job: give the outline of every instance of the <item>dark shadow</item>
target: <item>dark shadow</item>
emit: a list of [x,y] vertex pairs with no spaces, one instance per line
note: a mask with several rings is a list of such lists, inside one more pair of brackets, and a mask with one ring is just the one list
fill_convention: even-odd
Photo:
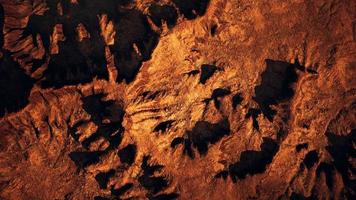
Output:
[[41,59],[34,59],[32,60],[32,64],[31,73],[32,73],[34,72],[45,64],[46,64],[47,60],[47,59],[48,58],[44,57]]
[[[86,43],[84,42],[79,45],[78,46],[69,41],[66,41],[59,44],[60,47],[59,54],[53,55],[52,56],[49,62],[47,70],[44,73],[44,79],[41,85],[46,88],[51,87],[59,88],[68,85],[73,85],[81,83],[87,83],[92,81],[94,77],[98,77],[100,79],[104,79],[108,80],[108,72],[106,66],[106,62],[103,53],[99,54],[100,48],[96,47],[92,52],[84,52],[88,55],[84,55],[82,51],[87,48],[90,42],[87,39]],[[91,62],[88,61],[90,57]]]
[[162,165],[150,165],[148,162],[150,158],[150,156],[144,156],[141,166],[142,170],[143,170],[145,175],[149,176],[153,175],[156,171],[160,171],[163,167]]
[[184,139],[184,145],[183,154],[188,156],[192,159],[196,158],[195,157],[195,155],[192,147],[192,143],[190,139]]
[[230,125],[228,119],[224,119],[216,123],[212,123],[205,121],[198,121],[195,125],[191,131],[187,131],[186,133],[189,139],[185,139],[184,146],[185,144],[184,152],[192,158],[194,158],[194,154],[192,148],[193,147],[195,147],[198,151],[200,155],[204,155],[208,152],[208,147],[210,144],[214,144],[219,141],[225,136],[229,135],[230,133]]
[[4,38],[3,29],[5,16],[3,7],[0,3],[0,31],[1,29],[0,34],[0,50],[2,51],[3,46],[4,42]]
[[194,70],[190,71],[186,73],[185,74],[189,76],[194,76],[198,74],[199,74],[200,71],[198,70]]
[[82,169],[89,165],[91,165],[99,162],[100,158],[100,157],[102,154],[103,153],[98,151],[90,152],[75,152],[77,151],[69,153],[69,155],[70,159],[75,163],[78,168],[78,169]]
[[0,94],[1,98],[0,105],[0,117],[4,116],[6,112],[7,113],[15,112],[26,106],[28,103],[28,98],[30,94],[34,82],[20,67],[11,57],[10,53],[6,51],[2,51],[3,55],[0,59]]
[[190,19],[188,20],[194,19],[199,16],[201,16],[205,14],[207,7],[209,3],[209,0],[173,0],[173,3],[178,7],[179,11],[179,12],[183,14],[185,18]]
[[318,152],[314,150],[309,152],[308,152],[305,157],[303,161],[303,162],[308,169],[312,168],[318,161],[319,159]]
[[290,197],[290,200],[313,200],[317,198],[313,196],[307,197],[306,197],[300,194],[293,192],[292,193]]
[[205,84],[206,82],[218,69],[216,66],[207,64],[203,64],[201,67],[201,71],[200,82],[201,84]]
[[161,133],[165,133],[168,129],[170,129],[173,124],[176,121],[174,120],[166,120],[168,121],[161,122],[154,128],[153,132]]
[[[354,129],[347,135],[337,135],[333,133],[329,132],[326,133],[328,140],[329,145],[325,148],[329,153],[333,159],[332,164],[341,175],[346,188],[345,192],[347,196],[354,194],[355,190],[355,183],[351,177],[356,171],[350,159],[356,158],[356,152],[354,146],[356,142],[356,129]],[[326,166],[324,171],[328,174],[330,174],[332,170],[327,168]],[[332,179],[332,175],[331,177],[330,179]]]
[[129,165],[132,165],[134,163],[136,156],[137,149],[136,145],[132,144],[129,144],[124,148],[118,151],[118,155],[120,159],[121,163],[125,163]]
[[275,105],[281,102],[289,99],[293,97],[294,93],[294,89],[292,88],[292,84],[297,81],[297,75],[295,70],[296,66],[293,64],[281,61],[276,61],[268,59],[266,61],[266,70],[262,73],[261,78],[261,84],[255,87],[255,95],[253,99],[258,103],[264,116],[266,116],[269,121],[273,121],[273,118],[276,112],[270,108],[270,105]]
[[[82,141],[82,145],[86,150],[90,149],[90,145],[98,140],[102,138],[109,142],[109,147],[102,151],[98,152],[73,152],[69,154],[71,158],[76,164],[82,168],[89,165],[97,162],[100,160],[100,156],[105,154],[112,150],[117,148],[121,142],[124,129],[122,123],[124,112],[123,107],[113,101],[105,101],[102,99],[106,96],[103,94],[97,94],[89,96],[82,98],[83,104],[83,108],[91,117],[90,121],[94,123],[98,126],[97,131]],[[88,121],[80,121],[72,127],[68,129],[70,134],[77,142],[80,136],[76,132],[78,127],[85,124],[90,122]],[[109,122],[103,123],[104,119],[109,119],[112,118],[117,118],[114,120]],[[86,155],[90,156],[86,159],[85,157]]]
[[[93,134],[82,142],[82,145],[87,148],[88,148],[91,143],[97,140],[102,137],[109,141],[110,145],[107,151],[117,147],[121,142],[122,138],[122,134],[124,131],[122,124],[124,114],[124,110],[122,106],[117,104],[113,101],[106,101],[102,100],[105,96],[102,94],[97,94],[82,98],[83,104],[83,108],[87,113],[91,115],[91,119],[98,127],[97,132]],[[115,117],[119,121],[115,121],[108,123],[103,123],[103,120],[111,118],[111,117]],[[113,110],[117,116],[112,116],[114,115]]]
[[184,144],[184,138],[182,137],[176,137],[178,138],[174,138],[171,143],[171,148],[176,148],[176,146],[180,144]]
[[318,167],[316,171],[317,177],[320,178],[321,173],[324,173],[326,180],[326,184],[330,191],[331,190],[333,189],[334,182],[334,180],[333,178],[335,173],[335,169],[333,165],[328,163],[322,162],[321,162]]
[[217,98],[226,96],[230,94],[231,93],[229,89],[223,88],[218,88],[213,90],[211,98],[213,99],[217,99]]
[[82,98],[83,104],[83,108],[87,113],[91,115],[91,119],[94,123],[99,124],[101,123],[103,118],[110,115],[110,110],[106,109],[108,108],[115,103],[112,101],[105,101],[102,99],[106,96],[103,94],[96,94],[94,95],[93,95]]
[[220,172],[213,177],[218,178],[224,178],[222,179],[226,180],[229,174],[229,172],[225,170],[224,170]]
[[118,81],[126,80],[127,83],[133,81],[141,66],[143,61],[149,60],[154,49],[158,43],[159,35],[153,31],[149,24],[145,15],[139,11],[134,9],[123,9],[115,18],[116,29],[115,42],[111,49],[115,56],[116,64],[119,72]]
[[[63,32],[66,39],[64,42],[59,42],[60,49],[58,54],[50,56],[49,66],[43,75],[44,77],[42,84],[43,87],[54,87],[58,88],[67,85],[90,82],[95,77],[108,80],[108,73],[106,67],[105,51],[104,50],[105,45],[100,33],[99,25],[97,15],[104,13],[115,13],[115,1],[97,1],[94,7],[94,1],[80,1],[79,5],[73,4],[66,1],[61,1],[63,15],[58,14],[57,9],[57,3],[60,1],[51,1],[47,3],[49,9],[42,15],[31,15],[28,24],[23,30],[22,39],[31,35],[35,46],[38,46],[36,36],[40,35],[48,56],[50,51],[50,40],[55,24],[63,24]],[[82,41],[77,40],[76,26],[81,22],[90,34],[90,38]],[[31,71],[35,71],[38,65],[33,58]],[[41,60],[47,60],[46,56]]]
[[145,99],[147,100],[151,100],[151,101],[157,98],[161,93],[161,91],[147,91],[143,92],[140,96]]
[[151,200],[173,200],[178,198],[179,196],[179,194],[175,193],[169,193],[167,194],[162,194],[149,198]]
[[29,36],[31,36],[34,43],[34,45],[38,47],[37,40],[36,38],[37,34],[41,36],[41,38],[43,45],[47,52],[49,52],[50,46],[50,37],[53,31],[53,29],[56,23],[56,17],[53,13],[48,10],[48,11],[43,14],[45,15],[31,15],[28,22],[26,27],[23,30],[23,31],[22,35],[20,39],[23,39]]
[[158,172],[164,167],[161,165],[156,164],[152,165],[147,162],[151,158],[148,156],[144,156],[142,164],[141,163],[142,174],[138,179],[140,185],[144,187],[148,192],[147,196],[150,198],[151,197],[167,188],[169,184],[168,180],[165,177],[161,176],[154,176],[154,172]]
[[249,108],[249,109],[245,117],[246,119],[248,118],[252,118],[253,122],[253,126],[258,132],[259,130],[259,124],[257,120],[259,114],[261,114],[261,110],[253,108]]
[[210,32],[211,36],[215,36],[217,31],[218,26],[216,25],[218,24],[212,24],[210,28]]
[[235,94],[232,98],[232,105],[233,109],[237,109],[236,108],[243,100],[242,94],[240,93]]
[[163,177],[144,176],[143,176],[140,176],[138,180],[143,187],[147,190],[154,195],[166,188],[167,188],[168,184],[168,181]]
[[98,183],[100,188],[102,189],[106,189],[110,178],[111,177],[114,175],[115,175],[115,170],[112,169],[107,172],[103,172],[99,173],[95,176],[95,179]]
[[278,144],[272,139],[268,138],[263,138],[263,142],[261,145],[261,151],[249,150],[241,152],[240,161],[230,165],[227,171],[223,171],[217,174],[216,177],[221,178],[227,178],[227,172],[235,183],[238,179],[244,179],[248,175],[253,175],[257,174],[262,173],[266,170],[267,165],[271,163],[273,159],[279,148]]
[[167,5],[163,5],[153,4],[148,8],[149,15],[154,23],[156,24],[154,25],[161,27],[162,25],[162,21],[164,21],[168,24],[167,25],[171,27],[175,25],[177,21],[178,15],[177,11],[176,10],[173,6]]
[[229,95],[230,93],[231,95],[231,91],[229,89],[223,88],[216,88],[218,89],[214,89],[211,97],[212,98],[214,102],[214,106],[218,109],[220,109],[220,104],[221,106],[219,98],[221,98]]
[[112,200],[112,198],[108,198],[100,196],[96,196],[95,195],[94,200]]
[[303,149],[308,149],[308,143],[301,143],[303,144],[298,144],[296,147],[296,151],[299,152]]
[[111,190],[111,194],[114,196],[118,197],[124,194],[131,189],[134,185],[132,183],[128,183],[124,185],[117,189],[112,188]]
[[[46,51],[46,56],[42,59],[50,62],[41,79],[43,88],[53,87],[58,88],[68,85],[72,85],[91,82],[95,77],[108,80],[108,73],[106,65],[105,52],[105,44],[101,35],[98,16],[102,14],[107,14],[109,20],[113,21],[116,33],[115,38],[115,45],[109,46],[115,58],[115,65],[119,70],[117,81],[123,81],[130,82],[134,80],[143,62],[149,60],[159,40],[159,34],[154,31],[146,18],[150,17],[156,26],[162,27],[162,21],[167,22],[168,26],[172,27],[176,25],[178,16],[178,11],[189,19],[193,19],[204,14],[209,2],[208,0],[195,0],[193,1],[179,0],[172,2],[177,6],[152,3],[148,9],[148,13],[143,13],[133,6],[134,0],[108,0],[104,1],[100,0],[81,0],[77,5],[66,1],[55,0],[47,2],[48,10],[42,15],[30,15],[28,24],[23,30],[22,39],[29,36],[33,38],[34,45],[38,47],[36,36],[40,35]],[[59,42],[60,49],[58,54],[54,55],[50,55],[50,38],[56,24],[62,24],[64,37],[67,39],[63,42]],[[76,28],[81,22],[90,35],[90,38],[78,42]],[[40,65],[39,61],[31,59],[32,67],[31,71],[34,72]],[[62,9],[62,14],[59,13],[57,5],[61,5]]]

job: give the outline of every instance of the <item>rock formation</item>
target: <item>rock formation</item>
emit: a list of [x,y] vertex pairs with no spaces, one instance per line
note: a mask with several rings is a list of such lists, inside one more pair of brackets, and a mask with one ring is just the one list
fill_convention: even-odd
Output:
[[141,199],[160,200],[183,199],[282,199],[353,199],[356,195],[356,150],[356,1],[347,0],[145,0],[0,0],[0,47],[0,200],[44,199],[83,200]]

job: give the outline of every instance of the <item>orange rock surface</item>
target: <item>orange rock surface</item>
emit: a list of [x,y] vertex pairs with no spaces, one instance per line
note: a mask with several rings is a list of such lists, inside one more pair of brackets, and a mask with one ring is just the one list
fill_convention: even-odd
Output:
[[240,200],[255,199],[354,199],[356,190],[355,174],[356,166],[356,1],[349,0],[151,0],[0,0],[0,47],[0,199],[8,200],[49,199],[78,200],[147,199],[152,200],[191,199],[236,199]]

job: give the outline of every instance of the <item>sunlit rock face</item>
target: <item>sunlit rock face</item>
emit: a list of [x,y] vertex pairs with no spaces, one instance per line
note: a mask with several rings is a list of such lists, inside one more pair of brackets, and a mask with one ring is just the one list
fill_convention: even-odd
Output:
[[316,0],[237,1],[221,0],[0,0],[0,99],[0,199],[9,200],[46,199],[82,200],[144,199],[157,200],[186,199],[267,199],[351,199],[355,196],[356,88],[356,1]]

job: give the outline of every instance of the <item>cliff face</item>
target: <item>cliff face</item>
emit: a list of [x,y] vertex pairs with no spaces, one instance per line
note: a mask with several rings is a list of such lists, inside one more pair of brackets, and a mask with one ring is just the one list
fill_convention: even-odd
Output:
[[0,199],[93,199],[97,200],[118,199],[352,199],[355,195],[356,89],[356,2],[345,0],[279,0],[271,1],[237,0],[50,0],[1,0],[0,25],[3,31],[0,35]]

